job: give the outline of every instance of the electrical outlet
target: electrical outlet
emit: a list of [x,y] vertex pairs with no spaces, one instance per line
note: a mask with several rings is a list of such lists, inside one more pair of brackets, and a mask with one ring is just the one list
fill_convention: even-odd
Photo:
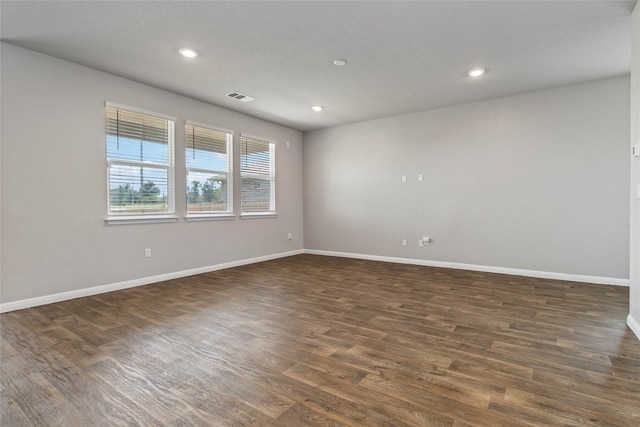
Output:
[[402,239],[402,246],[405,247],[407,246],[407,241],[406,239]]
[[151,249],[149,248],[145,248],[145,257],[151,257]]
[[292,233],[288,233],[288,240],[290,240],[291,242],[292,238]]

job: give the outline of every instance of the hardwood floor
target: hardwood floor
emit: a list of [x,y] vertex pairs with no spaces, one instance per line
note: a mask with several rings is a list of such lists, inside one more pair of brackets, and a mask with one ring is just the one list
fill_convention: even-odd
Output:
[[308,255],[302,255],[8,313],[1,315],[1,426],[7,426],[420,426],[640,426],[640,342],[625,325],[628,308],[628,288]]

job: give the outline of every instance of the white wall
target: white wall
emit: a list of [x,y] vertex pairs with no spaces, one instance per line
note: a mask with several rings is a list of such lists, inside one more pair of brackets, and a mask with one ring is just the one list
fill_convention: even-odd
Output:
[[[249,259],[298,251],[303,248],[302,185],[302,136],[300,132],[44,55],[3,43],[1,47],[1,99],[2,179],[1,303],[5,304],[17,301]],[[176,132],[176,190],[177,212],[183,218],[185,213],[184,142],[184,120],[188,119],[276,140],[277,218],[186,223],[182,218],[178,223],[106,226],[103,221],[106,215],[105,100],[178,117]],[[152,258],[144,258],[145,247],[152,248]],[[289,232],[293,233],[293,241],[286,240]]]
[[[622,77],[606,80],[309,132],[304,135],[305,249],[336,252],[555,273],[602,278],[622,279],[613,283],[625,283],[629,276],[629,199],[628,194],[629,78]],[[434,244],[419,249],[418,238],[430,235]],[[401,239],[408,239],[408,247],[401,247]],[[424,182],[418,182],[418,174],[424,174]],[[401,182],[401,175],[407,175],[407,183]]]
[[[631,316],[640,319],[640,286],[638,278],[638,201],[628,202],[629,80],[623,77],[305,133],[303,165],[302,136],[299,132],[51,57],[1,43],[1,205],[0,300],[2,304],[188,270],[302,250],[306,249],[342,252],[621,279],[629,278],[629,211],[633,226]],[[182,148],[184,119],[191,119],[277,140],[277,219],[115,226],[105,226],[106,186],[104,155],[104,100],[177,116],[177,146]],[[183,156],[178,148],[177,187],[178,214],[184,216]],[[640,122],[637,95],[632,114],[632,140],[638,140]],[[418,249],[416,240],[426,234],[435,239],[432,245]],[[640,182],[640,168],[636,160],[631,183]],[[638,43],[634,44],[634,70],[638,70]],[[634,14],[634,38],[638,38],[638,10]],[[144,259],[144,247],[152,247],[153,257]],[[293,243],[285,239],[288,231],[294,233]],[[302,211],[304,165],[304,231]],[[409,240],[406,248],[399,245],[402,238]],[[424,174],[424,182],[417,182],[417,174]],[[634,84],[638,87],[638,72],[634,72]]]
[[[640,339],[640,199],[635,196],[636,186],[640,185],[640,159],[631,158],[631,207],[630,211],[631,227],[631,239],[630,261],[631,265],[630,308],[629,324],[636,334]],[[631,82],[631,144],[640,143],[640,8],[636,5],[632,18],[632,59]]]

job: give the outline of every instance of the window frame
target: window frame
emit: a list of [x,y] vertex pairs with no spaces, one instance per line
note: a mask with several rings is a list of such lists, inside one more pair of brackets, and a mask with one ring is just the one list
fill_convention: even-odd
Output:
[[[276,148],[277,142],[270,139],[245,133],[241,133],[239,137],[239,164],[240,179],[239,185],[240,201],[239,205],[240,213],[240,218],[245,219],[256,218],[277,217],[276,196]],[[243,161],[243,142],[246,138],[259,142],[264,143],[269,145],[269,175],[244,172],[242,163]],[[243,179],[251,179],[263,181],[268,181],[270,184],[270,209],[262,211],[243,211]]]
[[[235,218],[234,207],[233,158],[235,135],[235,131],[217,126],[202,123],[190,120],[185,120],[185,145],[184,149],[185,157],[185,221],[227,220]],[[187,164],[187,151],[189,147],[189,136],[187,130],[187,126],[192,126],[225,133],[231,138],[227,140],[227,171],[213,169],[190,167]],[[189,212],[188,190],[189,184],[188,180],[189,172],[215,173],[226,174],[227,188],[227,209],[224,211],[219,211]]]
[[[176,222],[178,219],[175,208],[175,126],[178,118],[172,116],[112,102],[106,101],[104,110],[105,128],[105,141],[106,185],[106,192],[107,214],[104,222],[109,225],[166,222]],[[167,163],[163,163],[146,160],[116,159],[109,157],[107,140],[109,136],[107,125],[108,108],[147,116],[154,119],[167,120]],[[167,208],[165,212],[141,213],[114,213],[111,208],[111,166],[150,167],[156,169],[163,169],[167,171]]]

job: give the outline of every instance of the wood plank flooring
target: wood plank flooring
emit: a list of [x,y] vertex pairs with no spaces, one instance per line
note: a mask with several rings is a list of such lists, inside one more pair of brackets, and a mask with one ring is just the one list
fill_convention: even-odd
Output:
[[309,255],[302,255],[8,313],[1,315],[1,426],[561,426],[640,426],[640,342],[625,325],[628,308],[628,288]]

